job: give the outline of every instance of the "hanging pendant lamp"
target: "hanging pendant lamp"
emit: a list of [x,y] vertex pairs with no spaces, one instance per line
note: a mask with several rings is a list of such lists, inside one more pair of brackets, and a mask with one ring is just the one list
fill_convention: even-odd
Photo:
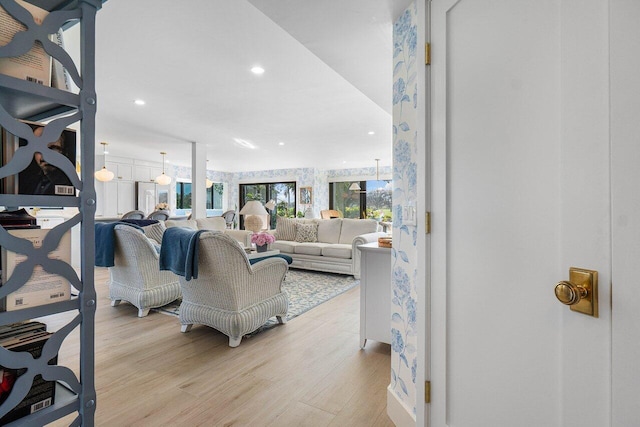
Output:
[[155,180],[155,182],[159,185],[169,185],[172,181],[171,177],[167,176],[165,173],[165,158],[166,152],[162,152],[160,153],[163,157],[163,169],[162,174],[158,176]]
[[107,155],[106,148],[107,142],[100,142],[103,146],[103,167],[99,170],[94,173],[95,178],[99,181],[104,182],[111,181],[114,177],[114,172],[110,171],[106,168],[106,153]]
[[[211,188],[212,187],[214,183],[205,175],[205,185],[207,189]],[[208,162],[208,159],[205,161]]]

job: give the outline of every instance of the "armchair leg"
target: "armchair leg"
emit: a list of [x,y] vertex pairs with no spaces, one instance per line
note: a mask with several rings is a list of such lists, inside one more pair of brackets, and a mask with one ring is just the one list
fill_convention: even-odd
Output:
[[111,306],[114,307],[118,306],[120,304],[121,300],[119,299],[115,299],[111,301]]
[[238,347],[242,339],[242,336],[236,338],[232,337],[229,337],[229,346],[232,347]]
[[138,313],[138,317],[142,318],[147,316],[150,310],[150,308],[145,308],[147,309],[139,309]]
[[287,322],[286,317],[282,316],[276,316],[277,320],[279,324],[286,324]]
[[181,325],[181,332],[184,333],[189,332],[191,329],[193,325],[194,324],[188,324],[184,325]]

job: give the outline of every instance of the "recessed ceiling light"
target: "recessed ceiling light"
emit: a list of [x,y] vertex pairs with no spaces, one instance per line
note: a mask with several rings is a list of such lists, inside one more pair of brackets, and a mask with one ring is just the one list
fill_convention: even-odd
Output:
[[286,144],[283,142],[279,142],[278,145],[283,146]]
[[241,146],[245,148],[254,149],[257,147],[249,141],[238,138],[233,138],[236,143]]
[[145,101],[141,99],[137,99],[133,102],[137,105],[145,105]]
[[260,75],[264,73],[265,72],[264,68],[263,68],[259,66],[255,66],[250,70],[255,74]]
[[373,131],[369,131],[368,133],[369,135],[373,135],[376,133]]

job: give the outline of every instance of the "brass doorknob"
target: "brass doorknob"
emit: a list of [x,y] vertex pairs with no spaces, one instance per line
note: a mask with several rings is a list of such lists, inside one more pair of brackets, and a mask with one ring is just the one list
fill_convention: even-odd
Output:
[[585,287],[576,285],[568,281],[561,281],[556,284],[555,289],[555,294],[558,300],[562,303],[566,305],[575,305],[588,296],[588,291]]

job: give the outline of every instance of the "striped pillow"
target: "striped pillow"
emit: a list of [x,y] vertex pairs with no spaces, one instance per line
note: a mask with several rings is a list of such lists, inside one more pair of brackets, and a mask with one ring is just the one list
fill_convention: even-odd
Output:
[[295,241],[296,235],[296,230],[295,223],[296,225],[296,220],[292,218],[288,218],[279,216],[276,220],[276,229],[275,236],[277,240]]
[[166,229],[164,222],[160,221],[158,223],[143,227],[142,228],[147,238],[154,240],[160,244],[162,243],[163,234]]

